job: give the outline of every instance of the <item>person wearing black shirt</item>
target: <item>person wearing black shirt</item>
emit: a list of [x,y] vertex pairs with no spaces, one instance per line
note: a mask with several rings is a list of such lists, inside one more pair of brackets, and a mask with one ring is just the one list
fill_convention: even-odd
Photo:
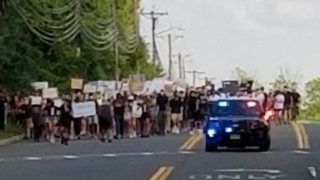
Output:
[[24,129],[24,138],[22,139],[29,140],[31,137],[31,129],[33,128],[33,124],[31,114],[31,109],[29,103],[29,101],[30,100],[21,98],[20,100],[21,102],[21,107],[20,105],[17,113],[19,114],[19,115],[23,129]]
[[161,90],[159,95],[158,95],[156,100],[158,111],[158,121],[159,131],[160,135],[165,135],[165,130],[167,118],[167,111],[168,97],[166,95],[164,90]]
[[188,105],[188,119],[190,123],[190,132],[192,135],[194,126],[194,121],[196,118],[196,114],[197,104],[198,94],[196,92],[192,91],[190,93],[190,98],[189,96],[187,107]]
[[299,107],[301,99],[301,95],[295,90],[297,89],[293,89],[292,94],[291,92],[293,102],[292,113],[292,120],[296,121],[297,119],[298,114],[299,116]]
[[122,98],[121,94],[118,93],[116,97],[116,99],[113,103],[114,116],[116,128],[116,134],[115,139],[119,139],[119,137],[120,135],[122,139],[124,136],[124,119],[125,109],[125,105]]
[[178,93],[177,95],[175,92],[174,97],[170,102],[171,114],[172,126],[173,124],[172,133],[180,134],[179,133],[179,123],[178,123],[180,115],[181,115],[182,109],[182,105],[183,105],[178,95]]
[[112,107],[110,103],[110,99],[108,100],[103,102],[101,106],[100,106],[98,110],[99,120],[100,131],[101,139],[102,142],[105,142],[107,136],[109,144],[110,143],[112,142],[112,128],[113,118],[112,111]]
[[[32,104],[31,107],[31,116],[33,121],[34,129],[34,137],[33,137],[36,142],[40,142],[40,139],[42,135],[43,129],[42,113],[44,108],[42,102],[40,103],[42,104]],[[34,94],[36,95],[31,98],[31,102],[32,102],[32,98],[41,98],[39,91]]]
[[287,86],[284,86],[284,92],[283,90],[285,99],[284,102],[284,123],[286,124],[290,123],[287,121],[291,120],[292,117],[291,112],[292,107],[293,103],[292,99],[292,95]]
[[148,98],[147,97],[143,97],[140,105],[142,108],[142,115],[140,119],[139,117],[140,123],[141,138],[145,138],[149,137],[151,128],[150,119],[151,119],[150,110],[150,103]]
[[66,145],[68,145],[69,135],[70,131],[71,123],[73,119],[72,115],[71,114],[71,102],[69,99],[65,99],[63,100],[63,104],[60,108],[60,117],[59,121],[61,137],[61,144]]

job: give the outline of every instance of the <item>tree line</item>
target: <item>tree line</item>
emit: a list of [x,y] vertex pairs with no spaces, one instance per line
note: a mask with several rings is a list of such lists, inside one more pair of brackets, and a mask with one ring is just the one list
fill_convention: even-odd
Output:
[[162,71],[161,67],[150,62],[146,43],[139,34],[139,16],[138,12],[140,0],[74,0],[70,1],[60,0],[7,0],[1,7],[3,13],[0,13],[0,87],[5,89],[10,92],[19,91],[28,91],[30,87],[31,82],[40,81],[47,81],[51,83],[50,86],[54,86],[64,91],[68,91],[70,87],[70,78],[82,78],[87,81],[96,80],[108,80],[115,79],[116,65],[119,67],[120,79],[127,78],[129,74],[140,73],[145,74],[147,78],[151,78],[159,76]]

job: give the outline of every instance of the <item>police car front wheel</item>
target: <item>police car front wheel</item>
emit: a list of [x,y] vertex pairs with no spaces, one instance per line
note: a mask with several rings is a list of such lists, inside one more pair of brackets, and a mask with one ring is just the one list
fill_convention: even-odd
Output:
[[270,139],[263,142],[259,145],[259,150],[262,151],[266,151],[270,150],[270,140]]
[[206,144],[205,149],[206,152],[212,152],[217,151],[218,147],[218,146],[210,144]]

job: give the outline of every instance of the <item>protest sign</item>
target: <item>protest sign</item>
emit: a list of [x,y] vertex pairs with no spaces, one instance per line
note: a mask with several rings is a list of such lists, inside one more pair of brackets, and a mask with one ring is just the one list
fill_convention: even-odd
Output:
[[75,89],[73,90],[79,89],[83,89],[83,79],[79,79],[73,78],[71,80],[71,89]]
[[96,105],[94,101],[90,101],[88,102],[72,103],[73,117],[76,118],[86,117],[96,115]]
[[49,88],[45,89],[42,89],[42,94],[43,98],[47,98],[51,99],[59,97],[58,96],[58,89],[56,88]]

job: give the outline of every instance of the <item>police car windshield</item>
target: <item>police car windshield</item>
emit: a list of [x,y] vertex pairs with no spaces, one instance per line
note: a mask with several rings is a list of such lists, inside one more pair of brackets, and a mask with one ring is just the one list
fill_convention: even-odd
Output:
[[261,108],[257,101],[243,100],[230,100],[222,101],[218,100],[220,101],[214,101],[209,105],[210,111],[210,116],[216,117],[231,116],[245,116],[256,117],[261,115]]

